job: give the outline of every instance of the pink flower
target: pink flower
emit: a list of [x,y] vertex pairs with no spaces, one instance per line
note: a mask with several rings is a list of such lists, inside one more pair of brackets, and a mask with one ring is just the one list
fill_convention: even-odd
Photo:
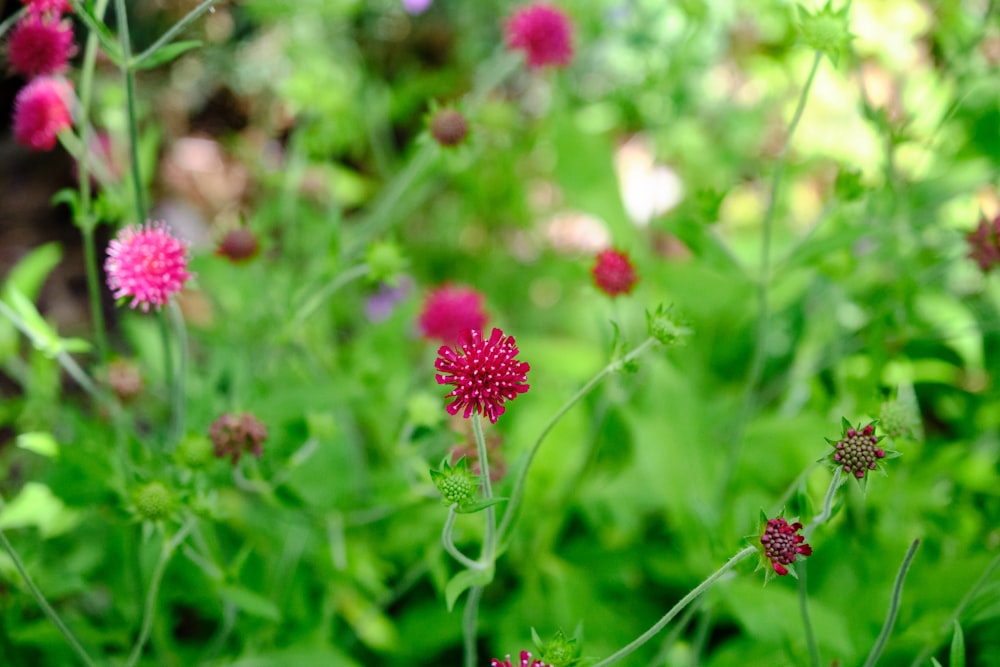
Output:
[[187,244],[172,235],[165,223],[157,222],[141,226],[135,225],[124,228],[109,245],[105,269],[108,274],[108,284],[116,299],[132,297],[131,307],[141,306],[147,313],[151,304],[158,309],[166,303],[170,296],[179,292],[191,275],[187,270]]
[[42,14],[46,14],[58,16],[72,11],[72,8],[68,0],[22,0],[22,4],[26,6],[31,13]]
[[[519,667],[552,667],[552,665],[547,664],[537,659],[532,661],[532,656],[530,652],[521,650],[520,657]],[[491,667],[513,667],[510,656],[508,653],[505,660],[501,661],[495,658],[491,659]]]
[[412,15],[418,15],[426,11],[431,5],[433,0],[402,0],[403,9]]
[[18,23],[12,32],[7,45],[9,62],[14,71],[29,78],[49,74],[58,74],[65,71],[69,59],[75,52],[71,22],[30,12]]
[[72,125],[70,106],[72,99],[72,90],[69,83],[64,79],[55,77],[38,77],[21,89],[14,102],[13,127],[16,140],[20,143],[36,150],[47,151],[55,147],[58,133]]
[[611,248],[598,254],[591,272],[596,286],[608,295],[613,297],[622,294],[627,294],[631,292],[637,282],[637,276],[631,261],[626,253]]
[[488,319],[483,306],[483,296],[472,288],[447,284],[428,293],[418,320],[420,331],[425,338],[434,338],[448,344],[454,344],[465,329],[483,329]]
[[474,413],[486,415],[492,423],[496,423],[499,416],[505,412],[504,402],[512,400],[529,389],[525,375],[530,369],[529,364],[515,359],[519,351],[513,337],[505,337],[500,329],[494,328],[488,340],[483,340],[482,331],[466,329],[460,336],[458,350],[444,345],[439,349],[435,367],[440,373],[435,376],[438,384],[450,384],[456,386],[445,398],[455,398],[446,408],[449,414],[454,415],[464,408],[463,417],[467,419]]
[[573,55],[571,34],[572,26],[566,14],[555,7],[542,3],[538,3],[516,10],[505,25],[506,43],[510,50],[522,50],[526,53],[528,67],[539,68],[549,65],[560,67],[568,65]]
[[763,545],[765,559],[769,559],[775,572],[779,575],[785,576],[790,572],[786,566],[795,562],[797,555],[808,556],[812,554],[812,549],[810,545],[804,543],[805,537],[797,533],[804,527],[799,521],[789,525],[784,518],[769,519],[759,542]]

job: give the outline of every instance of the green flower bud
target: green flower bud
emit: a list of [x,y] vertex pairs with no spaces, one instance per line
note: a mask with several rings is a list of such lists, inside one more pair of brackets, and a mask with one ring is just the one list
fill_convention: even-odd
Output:
[[210,464],[214,459],[213,446],[209,438],[202,435],[188,435],[178,445],[174,454],[175,461],[183,467],[193,470],[204,468]]
[[174,500],[170,491],[162,482],[151,482],[141,487],[135,492],[133,497],[135,508],[135,513],[144,520],[155,521],[164,519],[173,508]]
[[430,473],[433,481],[442,495],[443,503],[448,506],[456,503],[461,507],[470,503],[474,498],[479,485],[478,477],[468,472],[465,457],[462,457],[454,466],[450,465],[447,458],[443,460],[439,471],[432,469]]
[[801,7],[800,35],[805,43],[812,48],[826,54],[835,65],[840,54],[847,49],[852,38],[849,28],[847,13],[848,7],[846,3],[839,11],[832,11],[832,0],[828,0],[825,6],[813,14]]
[[398,286],[400,277],[407,267],[408,262],[403,256],[398,246],[392,243],[375,243],[370,246],[366,255],[366,262],[369,268],[368,277],[373,282],[382,282],[394,287]]
[[682,342],[683,338],[691,333],[691,330],[676,323],[672,315],[672,307],[666,308],[660,304],[655,312],[646,312],[648,333],[662,344],[670,345]]
[[552,639],[540,647],[542,661],[555,667],[568,667],[578,660],[581,648],[576,637],[567,637],[563,631],[559,629]]

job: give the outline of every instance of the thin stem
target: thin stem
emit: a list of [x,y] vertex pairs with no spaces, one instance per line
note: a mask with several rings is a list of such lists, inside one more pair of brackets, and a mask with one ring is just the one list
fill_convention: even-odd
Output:
[[[171,332],[167,314],[161,311],[157,317],[160,332],[161,344],[163,352],[164,372],[164,380],[171,399],[171,411],[173,411],[173,398],[175,391],[174,387],[177,383]],[[174,418],[172,414],[171,419],[171,438],[175,427]]]
[[689,604],[708,589],[720,578],[740,562],[758,552],[755,546],[748,546],[729,559],[722,567],[708,577],[686,595],[665,614],[659,621],[637,638],[621,649],[610,656],[596,663],[591,667],[605,667],[621,660],[634,652],[657,634],[679,613]]
[[442,543],[446,551],[467,568],[474,570],[482,570],[486,568],[479,562],[475,561],[461,553],[454,544],[452,534],[453,529],[456,516],[457,503],[453,503],[450,507],[447,519],[442,532]]
[[464,657],[464,667],[478,667],[477,635],[479,602],[484,590],[482,586],[475,586],[470,589],[463,615],[463,635]]
[[815,528],[829,519],[832,513],[832,507],[833,501],[836,491],[840,485],[841,479],[842,469],[838,467],[834,471],[832,478],[824,499],[823,510],[803,529],[802,534],[807,540]]
[[[109,349],[107,340],[97,265],[96,250],[93,225],[87,225],[82,230],[83,239],[87,282],[91,313],[97,350],[99,359],[102,363],[106,363],[109,357]],[[81,173],[81,180],[87,177]]]
[[367,275],[370,267],[365,263],[361,263],[337,275],[321,289],[313,294],[298,310],[291,319],[289,328],[293,329],[303,322],[328,299],[335,293],[351,282]]
[[8,539],[4,531],[0,528],[0,541],[15,567],[39,606],[45,614],[57,627],[83,664],[89,667],[95,667],[95,663],[91,658],[73,633],[47,601],[44,595],[31,577],[15,549]]
[[171,387],[172,427],[173,436],[171,446],[176,445],[184,434],[185,416],[185,394],[186,372],[188,354],[187,337],[184,319],[179,306],[175,300],[171,300],[168,307],[174,336],[177,342],[178,352],[177,372]]
[[[993,573],[1000,565],[1000,553],[999,551],[982,573],[965,594],[950,617],[942,624],[939,635],[952,628],[961,614]],[[928,641],[915,660],[911,663],[910,667],[919,667],[924,664],[940,640],[932,635],[932,639]]]
[[919,545],[920,540],[916,539],[911,544],[904,558],[896,577],[892,592],[889,609],[882,629],[871,652],[865,662],[863,667],[874,667],[887,643],[897,616],[901,600],[903,584],[907,573]]
[[805,632],[806,642],[810,652],[812,667],[818,667],[821,665],[819,651],[814,632],[809,611],[808,602],[807,573],[806,561],[801,561],[796,568],[799,606]]
[[664,639],[656,656],[647,665],[647,667],[660,667],[666,663],[667,657],[671,648],[699,608],[702,603],[700,599],[693,602],[683,613],[678,621]]
[[127,662],[125,667],[134,667],[141,657],[142,650],[149,637],[155,615],[155,608],[159,590],[166,568],[174,553],[194,526],[195,519],[192,515],[182,527],[163,548],[152,575],[144,606],[143,620],[139,636]]
[[767,348],[767,333],[770,317],[771,247],[771,243],[779,193],[793,136],[801,119],[817,72],[823,56],[822,51],[817,51],[814,55],[812,64],[805,84],[801,92],[782,148],[778,156],[770,188],[768,204],[762,224],[762,234],[759,275],[757,286],[758,315],[754,349],[744,391],[743,406],[730,442],[727,464],[721,477],[720,497],[724,498],[732,481],[740,456],[744,429],[754,404],[754,396],[762,377]]
[[569,410],[595,387],[602,380],[611,373],[621,368],[629,362],[638,357],[659,342],[651,336],[624,357],[608,364],[575,393],[552,417],[542,430],[529,452],[526,461],[520,470],[512,491],[510,502],[505,510],[498,532],[498,537],[501,544],[508,538],[510,529],[520,505],[523,495],[529,469],[542,443],[549,433]]
[[[493,498],[492,486],[489,471],[488,455],[480,416],[476,413],[472,418],[474,437],[475,435],[483,492],[483,500],[487,502]],[[483,547],[480,558],[480,563],[491,566],[495,558],[496,532],[496,524],[495,507],[491,505],[485,509],[485,530]]]
[[115,0],[115,8],[119,31],[119,36],[122,53],[123,71],[126,89],[126,108],[128,119],[128,127],[131,158],[131,167],[134,190],[135,204],[138,225],[146,221],[146,211],[139,158],[139,140],[134,70],[130,65],[132,57],[126,5],[125,0]]
[[149,47],[130,61],[126,55],[126,60],[129,64],[130,69],[136,69],[146,60],[153,55],[160,49],[171,42],[178,34],[194,21],[211,9],[218,0],[203,0],[203,2],[193,9],[176,23],[155,42]]

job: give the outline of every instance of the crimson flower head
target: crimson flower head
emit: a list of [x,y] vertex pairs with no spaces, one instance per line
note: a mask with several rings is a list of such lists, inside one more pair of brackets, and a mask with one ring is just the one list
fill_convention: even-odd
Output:
[[[530,652],[521,650],[519,663],[517,667],[554,667],[538,659],[532,660],[532,656]],[[515,667],[511,662],[509,653],[503,661],[495,658],[491,659],[491,667]]]
[[981,219],[976,229],[966,234],[966,239],[969,249],[967,257],[976,261],[982,271],[987,272],[1000,264],[1000,215],[990,221]]
[[66,13],[71,12],[72,8],[68,0],[22,0],[22,4],[24,4],[31,13],[55,15],[57,16]]
[[13,127],[15,137],[18,142],[35,150],[46,151],[52,150],[56,143],[58,133],[72,125],[71,105],[73,93],[69,83],[64,78],[43,76],[36,78],[20,90],[14,102]]
[[506,45],[511,50],[522,50],[526,53],[528,67],[535,69],[550,65],[560,67],[567,66],[573,57],[572,36],[572,25],[567,15],[558,8],[542,3],[535,3],[515,11],[505,26]]
[[72,28],[69,20],[61,20],[56,16],[30,12],[21,19],[13,30],[7,44],[8,59],[13,70],[29,78],[41,75],[59,74],[65,71],[69,58],[75,53]]
[[446,284],[427,294],[418,322],[421,333],[425,338],[437,339],[447,344],[455,344],[464,329],[483,329],[488,319],[483,304],[483,296],[477,291],[469,287],[450,285]]
[[775,573],[782,576],[789,574],[790,570],[787,566],[795,562],[797,555],[808,556],[812,554],[812,547],[805,543],[805,537],[797,533],[804,527],[800,522],[789,523],[783,518],[779,517],[767,520],[760,542],[763,548],[763,557],[769,560]]
[[454,385],[454,389],[445,397],[455,399],[446,407],[448,414],[455,415],[464,409],[462,416],[467,419],[473,414],[485,414],[492,423],[496,423],[499,416],[505,412],[504,403],[528,391],[529,386],[526,382],[526,374],[530,368],[528,363],[515,360],[519,350],[513,337],[505,337],[501,329],[493,328],[490,338],[485,341],[479,329],[466,329],[459,337],[457,350],[444,345],[439,349],[435,367],[440,373],[435,375],[437,383]]
[[167,303],[169,297],[179,292],[191,275],[187,270],[187,244],[174,236],[164,222],[154,222],[141,226],[135,225],[123,228],[109,244],[105,269],[108,275],[108,284],[116,299],[132,297],[131,308],[141,306],[142,310],[148,312],[151,305],[158,309]]
[[630,259],[626,253],[612,249],[602,251],[597,255],[596,260],[591,272],[596,286],[608,295],[613,297],[631,292],[638,280],[637,275]]

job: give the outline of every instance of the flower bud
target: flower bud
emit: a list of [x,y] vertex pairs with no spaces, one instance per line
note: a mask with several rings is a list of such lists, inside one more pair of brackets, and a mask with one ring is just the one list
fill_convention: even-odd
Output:
[[142,520],[155,521],[164,519],[173,508],[174,500],[172,495],[168,488],[161,482],[151,482],[139,488],[133,496],[135,512]]
[[455,147],[464,141],[468,134],[468,124],[464,115],[456,109],[442,109],[435,113],[430,122],[430,133],[437,143],[444,147]]

